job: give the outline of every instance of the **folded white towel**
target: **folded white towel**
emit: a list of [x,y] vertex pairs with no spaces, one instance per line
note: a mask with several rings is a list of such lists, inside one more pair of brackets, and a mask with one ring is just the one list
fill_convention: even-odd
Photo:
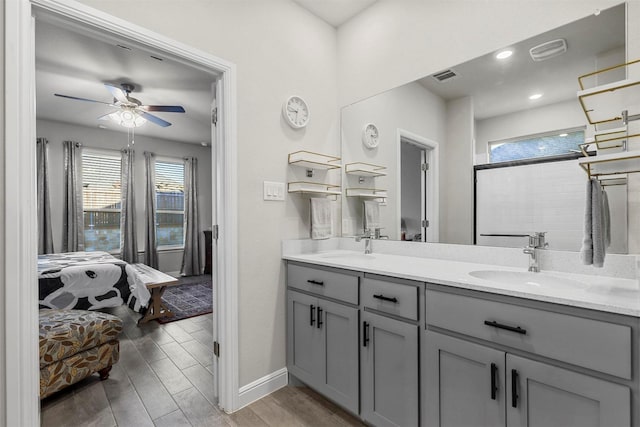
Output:
[[591,178],[587,183],[583,241],[580,253],[580,257],[584,265],[592,265],[595,267],[602,267],[606,253],[605,239],[605,225],[603,195],[602,188],[598,180]]
[[332,235],[332,214],[330,201],[326,198],[311,198],[310,201],[311,235],[311,239],[329,239]]
[[380,223],[380,216],[379,201],[367,200],[364,203],[364,229],[370,231],[381,228]]

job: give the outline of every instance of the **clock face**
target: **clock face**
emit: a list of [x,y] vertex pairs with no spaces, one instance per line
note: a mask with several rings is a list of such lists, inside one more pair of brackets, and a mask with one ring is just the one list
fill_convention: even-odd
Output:
[[362,135],[363,143],[366,147],[372,149],[377,147],[379,142],[379,133],[377,128],[374,124],[370,123],[364,126]]
[[289,125],[294,128],[301,128],[307,125],[310,115],[309,109],[305,101],[301,98],[297,96],[292,96],[287,99],[283,105],[283,116]]

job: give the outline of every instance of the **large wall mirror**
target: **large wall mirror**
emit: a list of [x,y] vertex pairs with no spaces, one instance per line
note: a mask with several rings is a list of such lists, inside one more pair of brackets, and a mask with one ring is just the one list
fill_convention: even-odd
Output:
[[[625,28],[626,4],[620,4],[553,30],[344,107],[341,112],[343,177],[342,214],[343,237],[363,234],[368,220],[384,239],[520,247],[526,244],[525,234],[545,230],[550,249],[578,251],[581,245],[587,176],[577,163],[578,145],[594,135],[577,100],[578,76],[626,62]],[[627,253],[627,187],[624,180],[605,188],[609,200],[611,220],[611,253]],[[625,78],[609,74],[610,79]]]

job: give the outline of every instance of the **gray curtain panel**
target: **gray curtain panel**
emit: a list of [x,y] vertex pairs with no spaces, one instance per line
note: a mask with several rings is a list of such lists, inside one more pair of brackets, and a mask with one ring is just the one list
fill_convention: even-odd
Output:
[[199,219],[197,202],[198,198],[197,189],[197,158],[190,157],[185,159],[185,187],[184,206],[185,228],[185,237],[184,250],[181,271],[181,275],[188,276],[201,274],[200,252],[199,225]]
[[156,269],[158,268],[158,257],[156,237],[156,212],[157,208],[156,203],[155,163],[155,154],[150,152],[145,152],[146,187],[145,210],[145,263],[149,266]]
[[67,252],[84,251],[84,229],[82,187],[81,162],[81,144],[73,141],[63,141],[64,173],[64,201],[63,224],[63,251]]
[[121,153],[121,206],[120,235],[120,244],[121,260],[131,263],[137,263],[136,213],[135,196],[134,184],[135,180],[134,172],[135,156],[134,150],[130,149],[124,149]]
[[37,138],[37,185],[38,229],[38,254],[45,254],[54,253],[50,209],[51,211],[49,191],[48,152],[48,141],[44,138]]

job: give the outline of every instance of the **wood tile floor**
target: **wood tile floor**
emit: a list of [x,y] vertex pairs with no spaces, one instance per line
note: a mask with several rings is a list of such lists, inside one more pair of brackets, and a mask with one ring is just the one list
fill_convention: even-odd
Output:
[[138,327],[136,323],[139,316],[124,307],[111,311],[123,320],[124,326],[120,341],[120,361],[113,367],[109,380],[101,381],[94,375],[46,399],[41,402],[41,426],[46,427],[79,426],[116,426],[123,427],[164,426],[168,427],[191,426],[363,426],[359,420],[306,387],[285,387],[231,415],[222,412],[214,405],[212,363],[212,315],[205,315],[161,325],[153,321]]

